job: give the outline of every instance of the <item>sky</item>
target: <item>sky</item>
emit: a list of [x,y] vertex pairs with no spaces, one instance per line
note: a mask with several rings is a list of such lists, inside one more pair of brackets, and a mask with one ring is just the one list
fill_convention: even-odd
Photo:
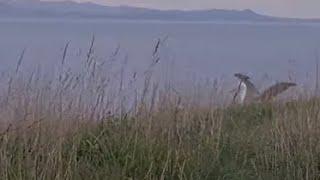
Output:
[[153,8],[160,9],[182,9],[186,10],[195,9],[236,9],[240,10],[245,9],[251,9],[261,14],[284,17],[312,18],[320,18],[320,0],[76,0],[81,2],[88,1],[106,5],[123,5],[143,7]]

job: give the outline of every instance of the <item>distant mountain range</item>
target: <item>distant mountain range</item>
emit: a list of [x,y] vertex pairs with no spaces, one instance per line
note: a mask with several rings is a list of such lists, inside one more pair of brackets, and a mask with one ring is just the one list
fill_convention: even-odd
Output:
[[92,3],[78,3],[70,1],[56,2],[46,2],[33,0],[25,1],[0,1],[0,18],[106,18],[115,19],[138,20],[163,20],[170,21],[168,20],[191,21],[251,21],[258,22],[256,21],[271,22],[287,21],[294,22],[302,21],[313,22],[320,22],[319,20],[315,19],[304,20],[300,19],[280,18],[262,15],[256,13],[250,10],[216,10],[218,9],[210,10],[192,10],[188,11],[176,10],[161,10],[141,8],[122,6],[117,7],[105,6]]

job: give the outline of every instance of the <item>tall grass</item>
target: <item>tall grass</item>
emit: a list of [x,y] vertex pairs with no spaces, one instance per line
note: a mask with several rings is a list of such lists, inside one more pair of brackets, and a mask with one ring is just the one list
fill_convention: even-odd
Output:
[[[147,71],[140,73],[126,74],[124,64],[118,71],[112,68],[119,52],[118,47],[110,58],[100,62],[94,55],[94,38],[93,38],[86,56],[83,60],[81,71],[73,71],[66,65],[69,43],[65,46],[59,68],[53,77],[47,77],[42,69],[36,68],[31,74],[22,70],[24,50],[14,71],[2,77],[0,103],[0,178],[5,179],[289,179],[320,179],[320,123],[319,118],[320,100],[316,98],[308,98],[287,102],[262,104],[218,106],[211,102],[221,93],[215,85],[210,91],[216,93],[209,95],[211,103],[203,104],[178,92],[173,86],[163,88],[153,78],[153,68],[162,60],[159,51],[161,40],[156,43],[155,50],[151,56],[151,64]],[[139,80],[145,84],[140,88],[135,85]]]

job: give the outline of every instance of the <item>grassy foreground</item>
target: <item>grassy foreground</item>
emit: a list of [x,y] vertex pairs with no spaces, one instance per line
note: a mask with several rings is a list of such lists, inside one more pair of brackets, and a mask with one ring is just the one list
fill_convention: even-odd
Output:
[[[119,49],[108,59],[102,62],[93,55],[94,37],[84,60],[76,63],[82,66],[73,72],[67,60],[69,43],[64,49],[61,62],[56,68],[53,75],[47,76],[42,68],[37,68],[33,71],[22,71],[24,51],[15,68],[0,77],[0,179],[153,179],[268,179],[290,180],[313,179],[320,179],[320,99],[312,98],[284,103],[254,104],[246,106],[215,106],[210,99],[208,104],[198,103],[191,98],[205,97],[201,86],[190,99],[171,89],[170,84],[164,88],[151,78],[154,67],[161,59],[158,55],[157,48],[153,55],[149,69],[143,73],[131,73],[126,71],[125,64],[120,62],[120,69],[113,65],[118,58]],[[219,88],[210,85],[208,97],[220,96]]]
[[293,102],[280,105],[270,104],[251,105],[246,107],[232,107],[224,109],[199,109],[195,108],[181,109],[170,107],[150,113],[140,113],[133,117],[125,116],[118,118],[111,116],[99,122],[93,122],[89,119],[80,121],[65,118],[53,122],[46,118],[41,121],[34,121],[29,125],[14,129],[9,127],[0,137],[0,176],[5,179],[320,179],[320,128],[319,113],[320,101],[312,100],[304,102]]

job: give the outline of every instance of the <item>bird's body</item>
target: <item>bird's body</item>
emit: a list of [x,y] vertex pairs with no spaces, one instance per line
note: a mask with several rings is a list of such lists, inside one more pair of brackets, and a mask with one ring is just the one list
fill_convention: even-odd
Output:
[[240,82],[238,90],[239,99],[238,99],[240,104],[248,103],[251,102],[259,96],[259,92],[254,85],[250,80],[250,79],[248,76],[240,74],[235,74],[235,76],[239,78]]
[[238,90],[235,95],[234,100],[238,95],[239,97],[239,103],[241,104],[248,103],[256,101],[268,101],[272,99],[278,95],[279,94],[285,91],[289,88],[296,85],[295,83],[285,82],[277,83],[274,85],[268,88],[260,94],[259,92],[254,85],[250,80],[250,77],[239,73],[238,73],[234,76],[238,78],[240,82]]
[[245,83],[244,82],[240,82],[239,91],[239,99],[240,103],[243,103],[245,100],[247,92],[247,87]]

